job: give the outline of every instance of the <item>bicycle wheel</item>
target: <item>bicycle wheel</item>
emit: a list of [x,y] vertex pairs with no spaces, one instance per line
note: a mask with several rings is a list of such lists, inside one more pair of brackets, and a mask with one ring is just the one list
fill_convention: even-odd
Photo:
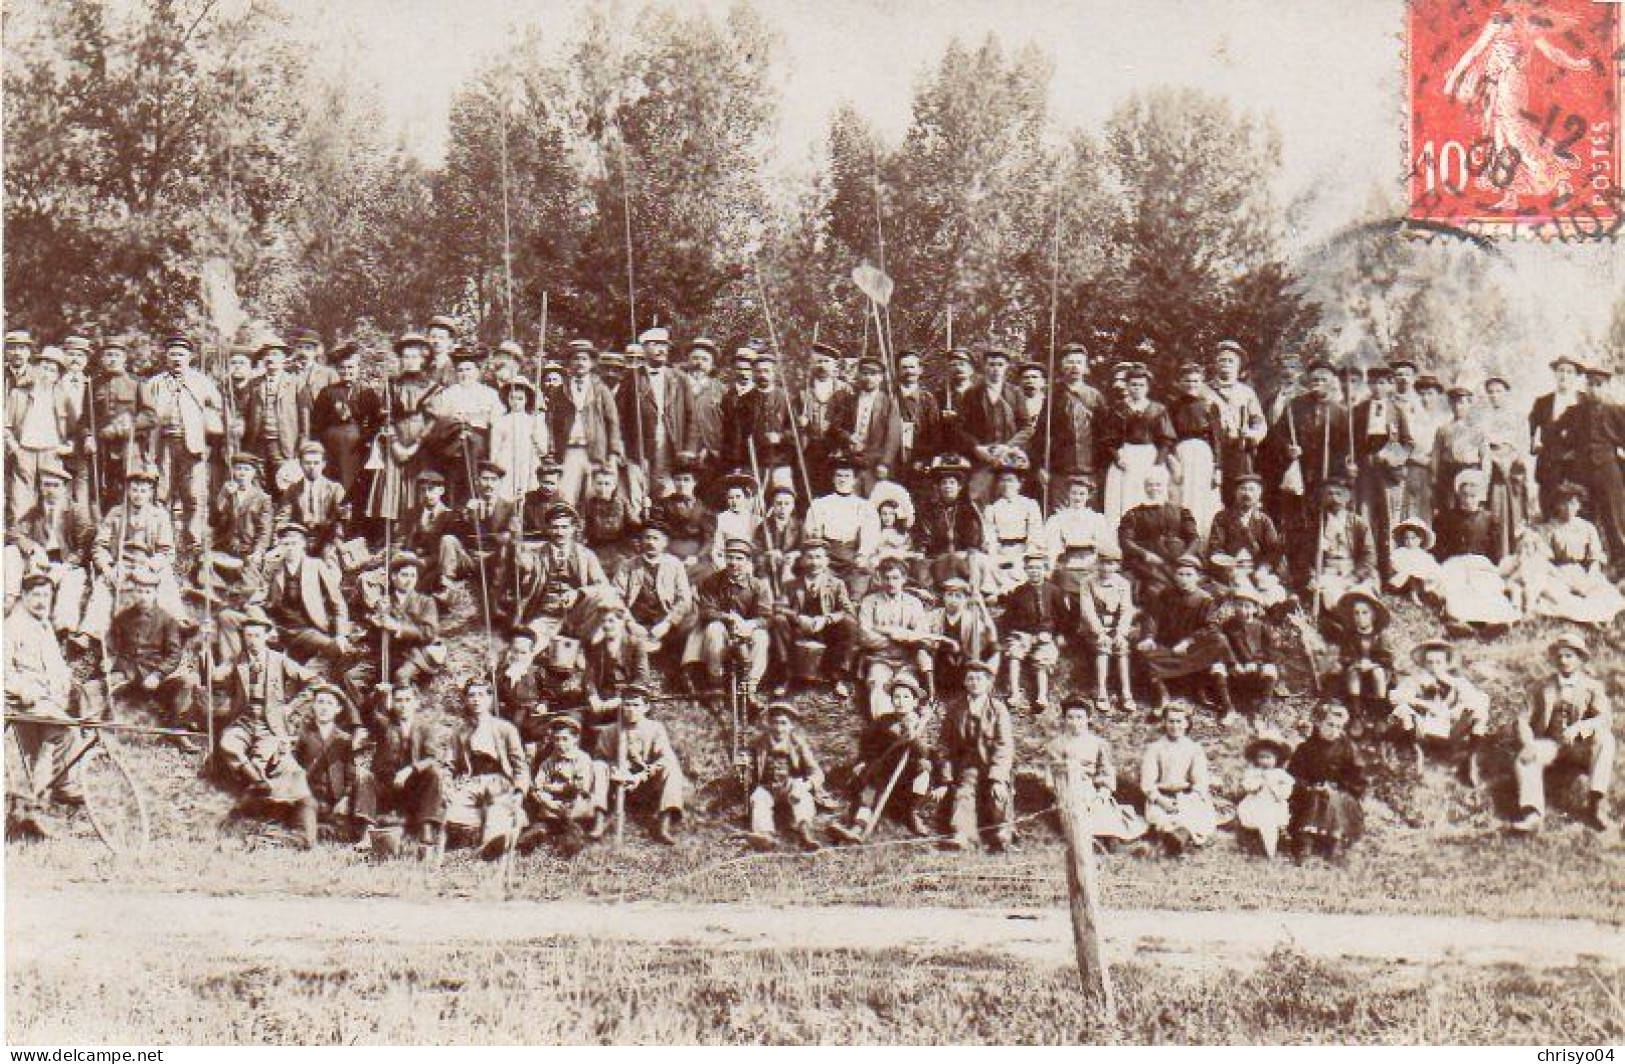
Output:
[[149,838],[149,826],[144,796],[134,778],[106,736],[102,734],[75,767],[76,780],[84,799],[84,811],[98,838],[117,856],[145,848]]

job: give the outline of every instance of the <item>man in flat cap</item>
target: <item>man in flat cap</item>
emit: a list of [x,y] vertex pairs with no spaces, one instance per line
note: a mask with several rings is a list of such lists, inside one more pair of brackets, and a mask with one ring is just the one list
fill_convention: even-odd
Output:
[[669,365],[669,336],[664,329],[651,329],[643,335],[653,339],[644,344],[646,365],[632,368],[617,393],[618,413],[627,459],[630,497],[638,513],[646,513],[651,502],[671,489],[671,475],[679,458],[696,454],[700,446],[698,427],[693,416],[693,397],[687,381]]
[[307,420],[300,401],[300,384],[296,375],[287,371],[288,345],[281,337],[273,336],[265,338],[256,350],[255,360],[261,372],[249,394],[249,401],[241,412],[244,422],[243,447],[262,459],[269,485],[281,490],[292,478],[291,471],[299,462],[299,449],[303,438],[300,427]]
[[698,461],[705,462],[720,452],[723,435],[722,404],[729,390],[728,383],[716,375],[717,349],[714,340],[701,336],[689,342],[683,368],[679,371],[689,386],[692,398],[692,417]]
[[[151,432],[149,456],[156,461],[160,479],[158,490],[159,499],[180,501],[187,532],[199,543],[206,533],[209,510],[209,451],[224,435],[224,402],[213,380],[190,364],[196,350],[189,339],[179,335],[170,337],[165,344],[166,370],[149,377],[140,390],[137,431]],[[291,449],[297,438],[287,441]]]
[[610,783],[626,791],[628,800],[655,806],[655,820],[650,833],[655,841],[667,845],[673,844],[675,829],[683,814],[689,784],[665,725],[650,716],[652,693],[646,686],[630,683],[619,690],[619,709],[616,721],[596,732],[595,745],[598,761],[610,767]]
[[63,356],[58,348],[47,347],[32,356],[31,374],[28,383],[8,389],[6,395],[7,519],[12,522],[34,507],[37,500],[37,474],[41,464],[61,462],[72,450],[76,428],[70,405],[57,387],[63,370]]
[[[74,692],[74,677],[61,649],[51,621],[53,585],[47,574],[38,571],[24,577],[17,602],[5,619],[4,659],[4,688],[7,707],[29,715],[68,721]],[[11,722],[27,771],[26,778],[40,791],[57,776],[67,750],[67,729],[49,724]],[[36,793],[30,796],[36,802],[52,800],[71,806],[84,802],[72,770],[55,783],[55,794]],[[37,813],[26,819],[40,833],[50,833],[47,825]]]
[[1594,828],[1605,831],[1612,825],[1607,806],[1617,747],[1612,728],[1612,707],[1606,687],[1588,672],[1590,650],[1582,639],[1565,633],[1553,640],[1548,651],[1553,672],[1529,687],[1526,703],[1517,718],[1519,748],[1514,767],[1518,793],[1519,816],[1514,828],[1524,832],[1535,832],[1542,825],[1547,808],[1546,773],[1559,766],[1578,768],[1585,778],[1586,796],[1580,814]]
[[551,439],[564,467],[561,482],[561,497],[573,506],[580,506],[589,473],[594,465],[610,465],[618,471],[625,460],[624,432],[614,394],[595,372],[596,355],[591,343],[580,341],[571,344],[565,383],[551,399],[548,411]]
[[966,391],[956,409],[953,449],[972,458],[975,466],[969,485],[972,500],[984,504],[991,496],[994,477],[1002,459],[997,448],[1009,445],[1017,430],[1015,403],[1017,388],[1008,378],[1011,361],[1010,352],[997,348],[990,348],[983,353],[981,379]]
[[68,473],[57,460],[47,460],[35,470],[39,499],[35,506],[7,528],[5,536],[5,589],[8,603],[19,591],[23,577],[30,572],[47,572],[51,577],[56,590],[52,618],[57,630],[78,636],[89,583],[89,560],[97,529],[88,512],[72,500]]
[[951,836],[943,844],[945,848],[965,851],[975,844],[980,828],[991,850],[1003,853],[1013,842],[1015,736],[1009,708],[993,691],[995,681],[990,666],[981,660],[966,663],[963,694],[948,701],[937,746],[939,783],[949,789]]
[[684,670],[692,689],[716,689],[731,675],[742,677],[747,696],[753,696],[765,674],[769,660],[770,628],[776,598],[768,582],[755,574],[755,547],[747,540],[731,539],[724,545],[724,568],[706,577],[698,587],[699,624],[690,636],[683,658]]
[[894,396],[886,390],[886,368],[882,359],[874,355],[860,357],[855,391],[844,392],[832,401],[829,416],[832,449],[850,452],[861,461],[860,478],[862,490],[867,494],[877,479],[893,479],[900,468],[899,463],[902,452],[902,419]]
[[109,693],[122,693],[139,704],[149,702],[156,706],[160,722],[172,727],[190,727],[200,688],[199,676],[187,652],[187,642],[179,619],[157,604],[158,575],[149,570],[134,573],[127,603],[114,618],[106,641],[111,667],[107,678]]
[[304,525],[289,521],[278,526],[278,559],[269,569],[262,595],[264,610],[275,622],[290,656],[303,661],[320,660],[329,676],[342,676],[355,648],[351,641],[353,630],[348,604],[341,590],[340,573],[336,563],[310,554],[310,533]]
[[128,350],[122,341],[114,340],[104,344],[97,358],[96,372],[90,384],[87,416],[81,428],[84,438],[83,448],[96,465],[96,481],[100,484],[101,497],[94,502],[98,513],[115,504],[123,495],[124,476],[138,449],[135,437],[136,416],[139,397],[139,381],[127,371]]
[[525,847],[549,837],[556,838],[561,851],[567,856],[574,855],[587,840],[600,838],[604,833],[608,802],[609,767],[593,758],[581,745],[582,723],[574,714],[560,714],[550,721],[548,742],[535,760],[525,806],[532,823],[520,841]]
[[230,478],[215,499],[211,519],[212,545],[198,571],[199,585],[217,591],[234,584],[242,591],[251,591],[259,586],[266,557],[271,545],[274,527],[274,512],[271,498],[258,481],[262,466],[258,457],[245,451],[232,455],[228,463]]

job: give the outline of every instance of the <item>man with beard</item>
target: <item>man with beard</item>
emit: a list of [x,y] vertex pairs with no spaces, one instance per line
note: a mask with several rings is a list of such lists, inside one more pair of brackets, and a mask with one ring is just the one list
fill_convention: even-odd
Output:
[[902,447],[902,422],[895,399],[885,391],[885,365],[878,356],[860,357],[857,389],[852,392],[845,392],[832,402],[829,414],[832,449],[849,450],[862,462],[862,489],[867,493],[878,479],[892,479],[891,473],[897,469]]
[[101,494],[96,502],[98,510],[110,507],[122,498],[124,481],[136,448],[135,421],[139,396],[139,381],[127,371],[127,348],[123,342],[114,340],[104,345],[98,357],[98,373],[90,387],[88,416],[84,425],[85,449],[91,461],[95,463]]
[[682,372],[689,386],[692,397],[692,419],[696,460],[703,464],[720,453],[723,437],[723,401],[729,390],[727,383],[713,375],[717,354],[715,342],[705,337],[696,337],[688,346],[686,367]]
[[360,473],[368,442],[383,424],[383,399],[373,390],[360,382],[360,358],[358,346],[352,342],[335,348],[331,356],[338,378],[322,389],[315,398],[309,415],[311,436],[323,444],[333,465],[334,477],[350,499]]
[[670,337],[666,329],[647,329],[640,338],[646,361],[644,367],[633,367],[617,393],[618,412],[626,452],[631,502],[638,513],[646,513],[649,501],[670,491],[672,471],[680,458],[692,456],[699,446],[698,431],[693,417],[691,389],[678,373],[669,368]]
[[625,459],[624,435],[618,408],[612,391],[594,372],[598,355],[590,340],[571,341],[566,382],[548,401],[549,429],[563,466],[560,491],[563,500],[574,506],[581,502],[589,472],[594,466],[609,465],[618,472]]
[[805,454],[810,476],[821,478],[827,475],[826,460],[832,449],[838,449],[838,445],[832,442],[833,414],[851,390],[838,376],[838,365],[841,355],[838,349],[826,343],[819,342],[812,344],[809,355],[811,367],[810,378],[797,392],[795,403],[797,421],[805,446]]
[[269,485],[278,496],[289,482],[302,437],[301,428],[304,418],[300,405],[298,378],[285,370],[289,347],[279,337],[272,337],[263,342],[256,352],[256,360],[261,368],[261,374],[249,395],[249,401],[244,411],[244,441],[246,449],[259,456],[265,467]]

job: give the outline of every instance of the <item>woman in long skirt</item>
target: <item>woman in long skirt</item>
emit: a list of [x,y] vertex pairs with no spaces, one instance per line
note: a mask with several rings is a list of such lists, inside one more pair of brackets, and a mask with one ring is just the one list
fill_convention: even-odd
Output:
[[1363,835],[1362,798],[1367,786],[1366,772],[1352,741],[1344,734],[1350,713],[1342,704],[1328,703],[1321,708],[1313,733],[1295,750],[1286,767],[1296,783],[1289,801],[1290,816],[1289,831],[1295,852],[1300,856],[1311,849],[1325,857],[1335,857]]
[[1188,363],[1181,368],[1180,393],[1169,405],[1170,418],[1177,440],[1174,452],[1174,467],[1177,471],[1174,499],[1193,516],[1203,540],[1207,539],[1213,519],[1221,505],[1219,468],[1216,459],[1220,442],[1223,413],[1206,385],[1204,372],[1199,363]]
[[1125,373],[1123,402],[1110,411],[1105,428],[1105,450],[1114,456],[1107,474],[1105,493],[1105,513],[1112,527],[1116,527],[1124,513],[1145,502],[1144,478],[1155,465],[1165,464],[1177,441],[1167,408],[1149,398],[1150,374],[1143,366],[1134,366]]

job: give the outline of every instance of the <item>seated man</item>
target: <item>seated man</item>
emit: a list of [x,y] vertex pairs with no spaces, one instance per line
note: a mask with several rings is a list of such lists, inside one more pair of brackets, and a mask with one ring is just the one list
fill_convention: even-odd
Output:
[[1283,539],[1273,520],[1263,507],[1263,479],[1257,474],[1247,473],[1235,478],[1231,503],[1218,511],[1211,527],[1207,544],[1208,555],[1220,554],[1238,558],[1244,551],[1258,565],[1266,566],[1275,572],[1284,572],[1286,556]]
[[498,661],[495,679],[499,715],[516,726],[528,752],[532,752],[535,745],[546,740],[546,719],[549,714],[544,685],[544,665],[537,660],[539,641],[537,633],[529,627],[521,625],[511,631],[508,644]]
[[[19,600],[6,617],[4,647],[4,684],[6,708],[33,716],[69,720],[74,690],[73,676],[50,622],[53,586],[47,574],[35,572],[22,577]],[[16,722],[12,726],[24,761],[25,777],[35,792],[29,797],[36,804],[50,799],[68,807],[84,804],[74,771],[64,767],[68,731],[56,725]],[[43,836],[52,833],[40,809],[29,809],[20,818],[22,825]]]
[[980,827],[992,852],[1004,852],[1013,842],[1015,737],[1008,706],[993,693],[994,674],[984,662],[967,663],[964,679],[965,692],[948,701],[938,744],[938,779],[951,793],[951,837],[942,843],[945,849],[964,850],[974,845]]
[[1330,610],[1335,608],[1342,595],[1355,586],[1370,586],[1378,577],[1374,543],[1366,519],[1349,507],[1353,489],[1346,478],[1334,475],[1320,484],[1321,510],[1318,548],[1314,543],[1314,534],[1309,535],[1310,556],[1301,560],[1311,592],[1319,594],[1322,608]]
[[1489,727],[1489,700],[1487,695],[1455,669],[1455,645],[1445,640],[1431,639],[1414,646],[1411,658],[1421,671],[1405,677],[1392,691],[1392,716],[1395,736],[1412,744],[1419,768],[1428,744],[1459,760],[1459,771],[1465,783],[1477,787],[1480,781],[1478,756]]
[[268,570],[259,601],[284,637],[287,654],[302,661],[320,661],[326,674],[345,677],[347,665],[355,651],[348,605],[341,591],[341,577],[337,564],[309,554],[309,531],[300,523],[288,522],[278,529],[279,551],[276,562]]
[[187,644],[180,622],[157,604],[157,575],[146,570],[132,575],[129,604],[116,616],[109,631],[107,645],[111,668],[107,678],[109,694],[123,693],[139,704],[150,700],[156,703],[162,723],[172,727],[188,727],[199,690],[199,678],[187,653]]
[[226,683],[229,723],[221,733],[217,749],[228,772],[248,786],[251,798],[291,811],[308,849],[317,842],[318,813],[304,770],[295,756],[296,737],[290,713],[291,697],[317,680],[316,675],[268,645],[274,626],[271,618],[258,606],[249,605],[242,620],[243,655],[239,661],[220,663],[213,679]]
[[68,473],[55,458],[47,458],[40,463],[35,475],[39,501],[5,532],[5,589],[8,608],[19,593],[25,573],[40,571],[49,574],[55,588],[52,618],[54,628],[80,644],[88,639],[82,628],[89,587],[89,557],[97,530],[88,512],[72,503]]
[[260,462],[257,456],[244,452],[233,456],[230,464],[231,478],[213,502],[211,515],[212,545],[198,570],[199,585],[207,590],[233,590],[249,594],[258,588],[272,540],[273,526],[271,497],[258,482]]
[[155,502],[158,472],[144,465],[131,470],[126,480],[124,502],[106,512],[98,529],[92,553],[94,581],[81,624],[82,631],[91,638],[105,641],[116,603],[131,573],[138,567],[159,574],[158,599],[168,613],[180,618],[187,615],[175,572],[176,552],[175,526],[169,507]]
[[622,562],[614,578],[615,588],[629,609],[640,639],[645,640],[650,654],[680,653],[696,621],[694,593],[687,569],[679,558],[667,550],[670,539],[669,530],[655,517],[637,532],[635,553]]
[[1210,776],[1207,755],[1202,746],[1189,736],[1190,716],[1184,708],[1176,706],[1167,710],[1162,723],[1163,735],[1147,746],[1142,760],[1140,784],[1146,799],[1145,816],[1150,829],[1160,838],[1167,852],[1176,855],[1190,847],[1206,845],[1218,830],[1218,816],[1210,795]]
[[560,714],[549,721],[549,741],[536,759],[525,803],[531,822],[522,841],[527,848],[549,838],[555,839],[562,853],[571,857],[589,840],[603,837],[606,825],[608,770],[581,747],[582,722],[572,714]]
[[673,490],[661,498],[653,507],[653,515],[668,532],[670,550],[690,571],[703,562],[712,542],[716,519],[708,507],[695,496],[701,467],[691,461],[680,461],[673,472]]
[[1174,587],[1174,572],[1182,558],[1197,552],[1200,540],[1196,521],[1191,514],[1176,503],[1169,501],[1169,475],[1162,466],[1154,466],[1147,472],[1144,481],[1146,502],[1131,509],[1123,515],[1118,532],[1126,570],[1135,583],[1137,599],[1148,605]]
[[504,477],[504,469],[493,461],[478,462],[475,491],[457,513],[451,525],[454,534],[449,540],[443,539],[443,576],[447,578],[465,577],[474,582],[475,592],[489,599],[499,587],[506,588],[512,581],[504,578],[519,531],[520,510],[517,502],[501,495],[499,490]]
[[[404,550],[390,558],[388,596],[377,601],[361,625],[363,654],[349,670],[351,691],[368,691],[377,683],[427,683],[445,664],[445,650],[440,641],[440,608],[432,597],[417,589],[423,562],[416,556]],[[391,677],[378,677],[383,659],[383,643],[387,639]]]
[[651,834],[656,842],[673,845],[675,828],[683,814],[688,783],[664,723],[649,717],[651,693],[644,685],[630,684],[620,689],[619,710],[616,721],[596,732],[595,746],[598,760],[611,767],[609,779],[613,785],[622,789],[628,800],[654,805],[656,815]]
[[[521,571],[519,598],[511,610],[500,610],[513,623],[531,623],[538,633],[540,651],[548,653],[551,640],[566,627],[567,617],[589,591],[594,589],[609,590],[609,580],[596,554],[579,540],[579,517],[572,506],[559,502],[545,513],[545,541],[534,555],[523,552],[529,569]],[[503,581],[499,601],[508,594],[514,581]]]
[[922,688],[910,675],[902,674],[892,681],[889,693],[894,712],[866,723],[859,738],[857,760],[851,769],[857,785],[846,822],[831,825],[831,833],[842,842],[861,843],[870,836],[878,819],[886,811],[881,804],[887,801],[913,834],[923,837],[933,834],[925,815],[931,789],[933,764],[931,742],[921,704]]
[[389,692],[386,719],[378,725],[371,771],[376,782],[378,807],[383,814],[402,818],[408,831],[427,847],[442,843],[449,779],[449,745],[444,731],[419,715],[420,694],[413,683],[397,683]]
[[632,629],[629,613],[617,602],[605,606],[594,629],[587,635],[584,648],[583,685],[588,713],[587,725],[596,727],[606,715],[613,715],[619,705],[617,692],[627,685],[647,685],[653,678],[645,645]]
[[377,800],[372,771],[358,764],[357,756],[367,737],[365,729],[345,730],[338,725],[340,715],[355,716],[353,708],[345,714],[345,696],[338,688],[329,684],[318,684],[312,688],[312,710],[295,745],[295,758],[304,770],[317,810],[318,819],[330,822],[347,838],[357,837],[376,821]]
[[756,529],[754,541],[759,550],[760,567],[764,576],[786,582],[794,575],[804,540],[803,524],[796,515],[797,496],[794,488],[783,484],[773,486],[768,493],[769,503],[767,512]]
[[1514,765],[1520,815],[1513,828],[1526,833],[1539,830],[1546,812],[1546,773],[1553,769],[1578,767],[1586,777],[1586,802],[1580,814],[1595,829],[1606,832],[1611,824],[1606,806],[1616,751],[1610,698],[1603,684],[1587,672],[1588,649],[1582,640],[1566,634],[1553,639],[1548,652],[1555,671],[1530,688],[1527,703],[1517,721],[1519,748]]
[[782,809],[788,817],[792,837],[802,849],[811,852],[821,849],[812,832],[817,809],[816,797],[823,785],[823,772],[809,743],[799,728],[796,708],[788,702],[774,702],[769,706],[766,727],[751,745],[749,753],[740,753],[740,766],[745,772],[750,814],[750,832],[746,840],[752,849],[765,852],[775,848],[776,813]]
[[999,632],[984,602],[973,602],[973,586],[968,578],[948,575],[939,585],[941,604],[927,614],[927,626],[934,636],[925,666],[927,695],[943,698],[962,691],[964,671],[970,661],[984,661],[998,669],[1000,647]]
[[481,856],[490,859],[510,853],[526,820],[521,803],[531,787],[531,778],[521,739],[515,726],[495,714],[495,702],[490,683],[482,677],[470,677],[463,686],[462,707],[464,722],[452,741],[451,759],[453,774],[445,825],[476,832]]
[[932,629],[929,616],[921,600],[906,590],[906,566],[900,559],[890,557],[882,560],[877,567],[878,588],[864,597],[859,608],[858,633],[863,652],[864,679],[868,687],[868,709],[871,720],[893,712],[887,692],[893,678],[904,668],[929,669],[929,647],[940,640]]
[[[1025,581],[1006,596],[1003,624],[1005,632],[1004,652],[1007,665],[1011,708],[1020,710],[1031,705],[1038,714],[1047,711],[1050,705],[1050,677],[1058,665],[1065,634],[1074,628],[1071,604],[1059,586],[1050,579],[1048,555],[1042,548],[1029,551],[1024,561]],[[1034,699],[1029,703],[1022,684],[1024,671],[1033,675]]]
[[[848,679],[858,639],[857,616],[846,585],[831,569],[828,546],[823,540],[810,537],[802,542],[799,574],[783,586],[784,601],[780,603],[772,624],[774,659],[781,680],[776,695],[784,695],[794,683],[804,680],[834,679],[836,697],[843,700],[852,693]],[[816,671],[806,668],[805,655],[810,644],[819,663]]]
[[684,672],[692,690],[713,690],[723,685],[729,674],[743,680],[747,699],[753,696],[767,669],[774,595],[767,581],[755,575],[753,546],[746,540],[730,540],[725,549],[725,569],[705,577],[698,590],[700,623],[690,635],[683,657]]

